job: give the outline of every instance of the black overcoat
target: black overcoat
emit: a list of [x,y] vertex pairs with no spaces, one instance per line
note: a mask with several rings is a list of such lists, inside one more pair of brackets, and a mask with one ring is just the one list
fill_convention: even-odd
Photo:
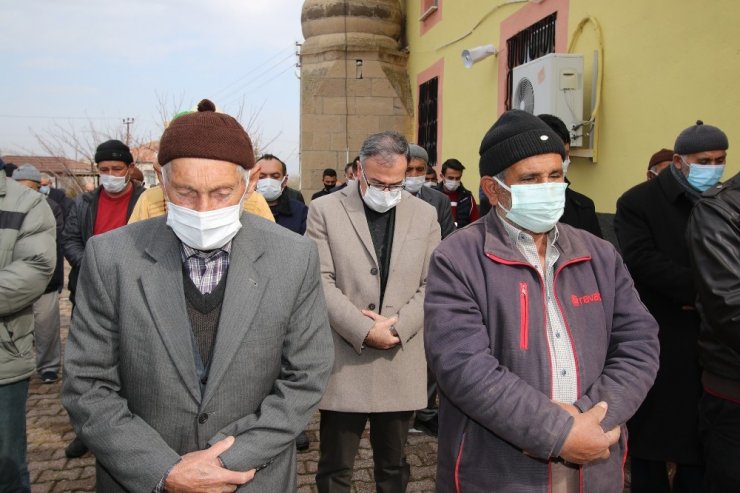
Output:
[[694,200],[668,168],[655,179],[639,184],[623,194],[618,201],[614,224],[623,257],[642,300],[659,324],[660,366],[655,383],[639,410],[628,424],[630,436],[629,450],[632,455],[644,459],[672,461],[683,464],[700,464],[698,428],[698,404],[701,394],[700,373],[697,342],[700,321],[694,306],[696,293],[692,280],[685,233]]

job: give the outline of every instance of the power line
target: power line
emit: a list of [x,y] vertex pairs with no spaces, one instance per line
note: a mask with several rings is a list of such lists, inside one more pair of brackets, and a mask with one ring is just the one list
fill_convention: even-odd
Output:
[[[259,84],[253,87],[250,87],[250,84],[243,86],[235,91],[231,94],[231,99],[228,100],[228,102],[232,102],[239,98],[247,89],[254,91],[261,88],[276,78],[295,67],[295,64],[291,62],[286,66],[279,72],[275,74],[271,77],[263,81]],[[256,80],[251,83],[258,82]],[[225,102],[224,106],[227,104]]]
[[[249,72],[231,82],[214,93],[214,98],[218,98],[219,95],[236,84],[249,77],[255,75],[253,70]],[[288,48],[281,50],[274,55],[261,62],[255,65],[258,67],[266,64],[271,62],[289,50],[293,50],[292,46]]]
[[[231,98],[236,94],[250,86],[252,84],[271,72],[282,64],[286,61],[294,57],[294,53],[290,53],[285,57],[261,72],[251,79],[247,81],[242,85],[233,90],[223,97],[222,99],[227,99]],[[290,66],[295,66],[292,62]]]

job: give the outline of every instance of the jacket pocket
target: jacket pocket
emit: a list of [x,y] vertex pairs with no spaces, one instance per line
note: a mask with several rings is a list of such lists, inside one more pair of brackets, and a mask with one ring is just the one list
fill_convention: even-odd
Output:
[[520,282],[519,287],[520,313],[520,349],[524,350],[528,349],[528,286],[525,282]]

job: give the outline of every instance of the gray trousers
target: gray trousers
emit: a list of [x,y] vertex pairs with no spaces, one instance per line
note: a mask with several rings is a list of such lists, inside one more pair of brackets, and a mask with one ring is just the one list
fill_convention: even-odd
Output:
[[34,336],[36,348],[36,369],[39,374],[48,371],[59,373],[61,362],[60,316],[59,301],[59,294],[56,290],[42,295],[33,305],[34,319]]

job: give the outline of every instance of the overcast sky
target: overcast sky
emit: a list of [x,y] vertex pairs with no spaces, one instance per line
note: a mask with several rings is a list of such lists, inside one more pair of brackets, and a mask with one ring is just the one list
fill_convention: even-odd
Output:
[[259,130],[259,142],[270,143],[266,150],[283,158],[295,174],[298,168],[299,82],[296,76],[295,41],[302,41],[300,22],[301,0],[130,0],[122,1],[76,0],[0,0],[0,18],[4,22],[0,56],[2,61],[0,123],[0,154],[45,153],[33,135],[55,133],[55,125],[74,126],[82,135],[90,125],[104,132],[125,131],[122,118],[135,118],[131,135],[158,139],[161,134],[160,102],[165,101],[167,111],[189,109],[204,97],[211,99],[225,112],[234,114],[243,106],[243,123],[257,115],[253,131]]

